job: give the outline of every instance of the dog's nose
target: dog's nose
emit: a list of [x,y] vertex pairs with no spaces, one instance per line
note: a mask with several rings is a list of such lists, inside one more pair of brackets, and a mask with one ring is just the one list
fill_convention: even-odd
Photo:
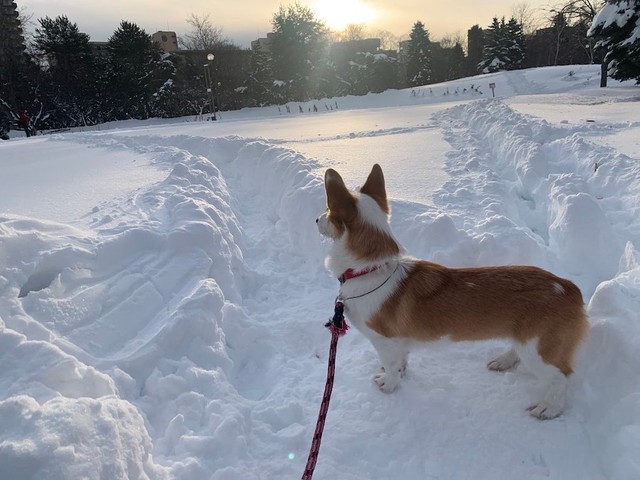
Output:
[[316,218],[315,222],[318,223],[319,222],[319,218]]

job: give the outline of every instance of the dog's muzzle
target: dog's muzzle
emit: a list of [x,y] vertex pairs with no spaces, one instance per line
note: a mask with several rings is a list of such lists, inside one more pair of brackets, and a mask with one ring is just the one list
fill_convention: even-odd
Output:
[[316,221],[319,233],[324,236],[330,236],[330,234],[328,226],[327,213],[325,212],[316,219]]

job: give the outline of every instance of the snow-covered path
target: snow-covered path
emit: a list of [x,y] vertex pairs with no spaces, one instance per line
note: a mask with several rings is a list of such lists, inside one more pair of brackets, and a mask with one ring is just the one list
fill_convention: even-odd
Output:
[[[124,478],[242,480],[299,478],[304,467],[324,385],[329,337],[322,325],[331,313],[338,283],[324,271],[323,261],[328,245],[318,237],[314,219],[325,207],[321,176],[327,165],[339,169],[351,187],[359,186],[374,160],[383,164],[392,200],[394,232],[410,254],[451,265],[533,263],[575,280],[584,292],[594,326],[577,365],[566,413],[554,421],[539,422],[523,411],[541,387],[527,372],[497,374],[486,370],[485,363],[504,348],[502,342],[440,344],[412,353],[408,375],[397,392],[384,396],[370,380],[379,367],[371,345],[354,330],[340,341],[336,383],[315,479],[392,479],[628,479],[638,477],[640,369],[640,269],[637,250],[640,240],[638,161],[603,141],[637,127],[634,121],[548,123],[506,100],[462,101],[448,104],[362,109],[300,119],[280,118],[268,125],[239,119],[213,127],[226,136],[215,135],[207,123],[66,134],[37,140],[45,151],[78,169],[78,180],[100,171],[111,186],[111,197],[89,182],[70,196],[51,197],[70,206],[59,218],[44,196],[20,203],[20,190],[2,177],[15,199],[0,215],[0,396],[0,470],[16,478]],[[10,172],[27,184],[26,168],[12,162]],[[65,219],[85,202],[86,209],[71,223]],[[540,89],[541,77],[517,85]],[[74,176],[58,183],[67,194]],[[24,140],[25,151],[38,147]],[[113,173],[122,168],[122,183]],[[95,162],[78,161],[89,155]]]

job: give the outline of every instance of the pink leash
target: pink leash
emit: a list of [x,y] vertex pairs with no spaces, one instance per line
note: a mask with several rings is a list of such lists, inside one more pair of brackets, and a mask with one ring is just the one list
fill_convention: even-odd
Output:
[[334,382],[337,347],[339,337],[345,334],[349,327],[344,319],[343,313],[344,305],[339,297],[336,301],[334,318],[325,325],[330,329],[331,335],[331,341],[329,353],[327,377],[324,393],[313,438],[307,463],[301,480],[311,480],[313,475],[319,454],[322,437],[326,419],[329,408],[330,400]]

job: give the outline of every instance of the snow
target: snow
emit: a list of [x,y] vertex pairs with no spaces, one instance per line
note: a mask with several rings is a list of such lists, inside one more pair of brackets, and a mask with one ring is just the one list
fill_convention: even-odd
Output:
[[[603,29],[610,27],[615,23],[618,28],[624,27],[634,15],[638,14],[638,3],[634,0],[620,0],[613,3],[608,2],[602,5],[602,7],[595,16],[587,35],[592,35],[595,30],[599,27]],[[629,32],[629,36],[620,44],[625,45],[632,45],[640,40],[640,17],[637,17],[635,27]]]
[[[412,354],[407,376],[396,393],[383,395],[370,380],[379,365],[369,341],[353,330],[340,340],[335,385],[315,479],[553,479],[626,480],[640,477],[640,167],[638,88],[626,84],[598,90],[599,66],[570,66],[491,74],[428,87],[433,93],[417,96],[409,90],[317,101],[291,105],[291,115],[274,107],[223,113],[219,122],[185,120],[127,121],[48,136],[14,138],[0,147],[0,477],[25,479],[116,478],[207,480],[300,478],[304,468],[325,381],[329,337],[323,325],[332,310],[338,283],[322,267],[329,244],[318,236],[314,219],[325,209],[322,175],[327,166],[337,168],[351,187],[361,184],[374,161],[383,166],[393,207],[393,231],[410,254],[449,265],[536,264],[575,281],[582,288],[592,327],[577,361],[564,416],[540,423],[523,411],[541,386],[525,371],[502,374],[487,371],[484,363],[505,349],[501,341],[455,344],[439,343]],[[487,94],[489,82],[496,82],[496,99]]]
[[596,15],[592,23],[590,30],[591,32],[595,27],[600,26],[606,28],[615,23],[619,27],[623,27],[633,15],[633,10],[635,6],[630,0],[624,0],[614,3],[605,3]]

